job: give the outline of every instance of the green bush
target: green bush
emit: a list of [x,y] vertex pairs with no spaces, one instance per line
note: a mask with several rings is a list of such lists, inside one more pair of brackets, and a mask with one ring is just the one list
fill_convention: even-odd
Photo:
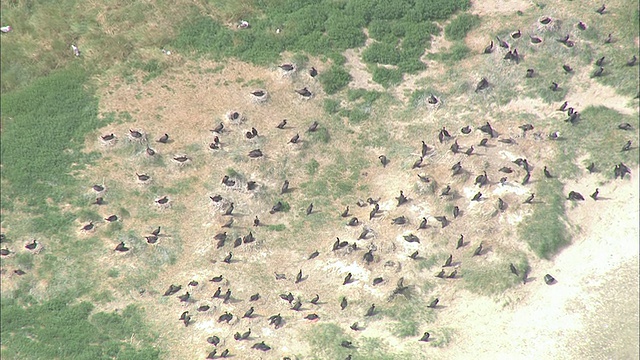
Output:
[[450,23],[446,25],[444,30],[446,39],[452,41],[458,40],[462,40],[466,37],[467,33],[480,24],[480,16],[464,13],[453,19]]
[[383,67],[376,67],[373,71],[373,78],[372,76],[373,81],[380,84],[386,88],[397,85],[401,83],[403,79],[403,72],[398,69],[390,69]]
[[451,47],[448,52],[445,52],[433,54],[429,54],[429,58],[437,60],[443,62],[457,62],[467,57],[471,50],[462,42],[455,42]]
[[351,76],[348,71],[343,68],[339,66],[332,66],[330,69],[320,74],[319,79],[323,87],[324,91],[328,94],[333,94],[341,90],[348,85],[351,80]]

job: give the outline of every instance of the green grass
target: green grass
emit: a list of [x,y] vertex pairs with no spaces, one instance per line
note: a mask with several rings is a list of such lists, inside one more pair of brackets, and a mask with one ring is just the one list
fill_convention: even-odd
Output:
[[[160,359],[160,351],[149,344],[155,339],[145,332],[140,309],[129,305],[120,314],[99,312],[92,315],[94,306],[87,302],[74,303],[69,299],[59,298],[32,305],[27,309],[13,299],[3,298],[1,304],[2,335],[3,343],[1,354],[3,358],[24,359],[58,358],[77,359]],[[134,333],[139,344],[133,345],[130,340]]]
[[570,238],[565,225],[565,197],[563,193],[563,184],[556,179],[545,179],[537,184],[535,191],[536,198],[541,200],[541,203],[536,203],[533,214],[519,226],[519,237],[527,242],[536,255],[545,259],[550,259],[562,249],[570,244]]
[[394,335],[402,338],[407,337],[414,337],[421,333],[422,329],[425,324],[435,322],[437,315],[435,310],[426,308],[427,303],[413,296],[405,297],[400,295],[393,299],[390,306],[386,307],[381,311],[383,315],[394,321],[389,322],[389,329]]
[[502,294],[511,287],[522,284],[522,277],[517,277],[510,272],[509,265],[512,262],[521,272],[528,267],[528,262],[524,255],[518,255],[509,260],[497,261],[490,264],[478,264],[471,259],[465,261],[466,265],[462,274],[464,288],[475,293],[488,296]]
[[453,19],[450,23],[445,26],[444,30],[446,39],[452,41],[460,40],[464,40],[468,33],[480,24],[480,18],[479,16],[466,13],[462,13]]
[[346,87],[351,80],[351,76],[348,71],[341,67],[337,66],[332,66],[331,68],[324,72],[318,77],[323,87],[323,89],[328,95],[334,94]]

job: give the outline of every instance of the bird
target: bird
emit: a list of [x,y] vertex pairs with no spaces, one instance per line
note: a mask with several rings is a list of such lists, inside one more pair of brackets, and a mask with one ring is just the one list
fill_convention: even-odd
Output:
[[174,160],[180,163],[184,163],[190,160],[189,159],[187,156],[181,155],[183,156],[179,156],[173,157],[173,161]]
[[150,178],[151,177],[145,174],[137,174],[136,172],[136,175],[139,181],[145,182],[149,180]]
[[383,167],[387,167],[385,166],[390,162],[386,156],[385,155],[381,155],[378,157],[380,161],[383,166]]
[[260,297],[259,293],[257,293],[252,295],[251,294],[249,301],[256,301],[260,299]]
[[596,188],[594,194],[593,192],[590,196],[593,200],[597,200],[599,194],[599,190],[600,189]]
[[604,72],[604,68],[602,67],[601,67],[595,71],[592,76],[593,77],[598,77],[602,76],[603,72]]
[[357,217],[352,217],[347,224],[349,226],[357,226],[359,223],[359,221]]
[[255,158],[262,157],[263,155],[262,151],[259,149],[253,149],[255,150],[251,150],[248,155],[251,158]]
[[464,246],[464,235],[461,234],[460,237],[457,242],[456,249],[460,249],[459,248]]
[[448,258],[446,260],[443,266],[444,267],[446,267],[451,266],[453,257],[451,253]]
[[576,200],[583,201],[584,199],[584,197],[579,193],[574,191],[570,191],[567,198],[569,200]]
[[430,337],[430,336],[429,332],[424,332],[423,336],[421,337],[419,341],[424,342],[428,342]]
[[500,198],[498,200],[498,208],[501,212],[502,211],[506,210],[507,206],[507,203],[505,202]]
[[289,142],[289,143],[296,144],[298,143],[300,136],[299,138],[299,134],[297,134],[291,138]]
[[412,166],[412,169],[420,168],[422,164],[423,160],[423,157],[421,157],[417,160],[416,160]]
[[483,193],[479,192],[475,194],[471,200],[472,201],[480,201],[482,194]]
[[265,96],[266,92],[262,90],[256,90],[251,92],[252,95],[259,98]]
[[526,73],[525,78],[533,78],[535,75],[535,70],[531,68],[527,69]]
[[299,90],[296,90],[296,94],[297,93],[303,97],[308,98],[312,96],[312,93],[305,87]]
[[501,47],[509,49],[507,48],[509,48],[509,44],[505,41],[504,41],[497,36],[496,35],[497,42],[498,40],[498,45]]
[[163,295],[164,296],[169,296],[173,295],[182,289],[181,285],[175,285],[171,284],[169,288]]
[[295,282],[296,284],[302,281],[303,277],[302,270],[300,269],[298,274],[296,275]]
[[511,33],[511,37],[515,39],[520,38],[521,36],[521,32],[522,31],[518,30],[515,32]]
[[632,143],[630,139],[622,148],[623,153],[625,151],[629,151],[631,148]]
[[420,222],[419,226],[417,230],[424,229],[428,228],[427,227],[427,221],[426,217],[423,217],[421,223]]
[[474,185],[479,184],[481,188],[482,186],[487,184],[488,182],[488,177],[486,173],[486,171],[484,171],[483,174],[477,176],[475,180]]
[[481,139],[481,140],[479,144],[479,146],[487,146],[488,139],[485,138]]
[[257,215],[253,221],[253,226],[256,227],[260,226],[260,221],[258,217]]
[[446,216],[435,216],[434,218],[441,223],[443,229],[445,227],[449,224],[448,218],[447,220]]
[[592,163],[587,166],[586,169],[590,172],[588,173],[592,173],[595,172],[596,168],[595,167],[595,163],[592,162]]
[[481,255],[483,249],[483,245],[482,242],[481,242],[478,247],[474,250],[474,252],[472,256],[476,256]]
[[525,185],[529,182],[530,178],[530,173],[528,170],[522,181],[522,185]]
[[165,133],[165,134],[158,139],[157,142],[165,144],[168,143],[169,139],[169,135]]
[[605,12],[606,8],[605,4],[604,3],[601,7],[596,10],[596,12],[600,14],[601,15]]
[[109,222],[113,222],[118,220],[118,219],[117,215],[110,215],[109,217],[105,218],[105,221]]
[[455,269],[451,274],[446,277],[452,279],[456,277],[457,273],[457,269]]
[[544,25],[548,25],[552,20],[552,19],[548,17],[543,17],[545,18],[540,19],[540,23],[542,23]]
[[310,215],[312,213],[313,209],[313,203],[309,203],[311,204],[307,207],[306,211],[306,215]]
[[190,300],[190,296],[189,292],[186,292],[185,294],[178,296],[178,297],[181,303],[182,302],[188,302],[189,298]]
[[552,82],[552,86],[551,84],[550,88],[552,91],[556,91],[559,90],[559,86],[556,82]]
[[211,131],[216,133],[221,134],[224,128],[224,124],[222,122],[213,129],[209,131]]
[[341,310],[343,310],[348,306],[348,302],[346,298],[347,297],[343,297],[340,303]]
[[311,69],[309,71],[309,75],[313,78],[317,76],[318,74],[317,70],[313,67],[311,67]]
[[416,236],[413,234],[403,235],[404,240],[410,243],[420,243],[420,239]]
[[493,40],[491,40],[489,45],[485,47],[483,53],[486,54],[490,54],[493,50],[494,44]]
[[397,203],[398,201],[397,206],[399,206],[407,202],[409,200],[404,196],[403,191],[400,191],[400,194],[397,198],[396,196]]
[[418,250],[414,251],[411,255],[410,253],[409,258],[414,259],[412,260],[416,260],[418,258],[418,254],[419,254]]
[[486,78],[482,78],[477,85],[475,91],[476,93],[489,87],[489,83]]
[[439,300],[440,299],[436,298],[428,305],[426,306],[429,308],[436,308],[438,303],[439,303]]
[[285,119],[281,121],[276,127],[276,128],[280,129],[284,129],[287,123],[287,119]]
[[513,172],[513,170],[509,167],[503,167],[498,170],[501,172],[506,173],[508,174]]
[[219,345],[220,339],[218,336],[211,336],[207,338],[207,343],[211,344],[215,346]]
[[197,311],[202,312],[208,311],[210,308],[210,306],[208,305],[203,305],[199,307],[198,306]]
[[232,213],[234,209],[234,204],[232,201],[229,206],[226,210],[224,214],[222,215],[226,216],[230,216],[234,215]]
[[318,256],[319,255],[319,251],[316,250],[315,252],[314,250],[313,254],[312,252],[308,258],[308,260],[310,260]]
[[224,262],[228,264],[232,263],[231,262],[232,256],[233,256],[231,252],[229,252],[229,254],[223,259],[223,263]]
[[345,277],[344,282],[343,280],[343,285],[345,285],[351,283],[353,281],[352,278],[353,277],[351,273],[348,273]]
[[308,132],[315,132],[317,129],[319,125],[320,124],[316,121],[314,121],[309,127],[307,131]]
[[285,71],[291,71],[295,69],[295,66],[292,64],[287,63],[285,64],[279,65],[280,68]]
[[538,44],[542,42],[542,39],[536,36],[531,35],[529,36],[530,38],[530,42],[533,44]]
[[613,42],[612,34],[610,32],[607,37],[604,41],[604,44],[609,44]]
[[532,204],[533,200],[535,196],[535,193],[533,193],[523,202],[526,204]]
[[402,216],[392,219],[392,224],[398,225],[402,225],[406,223],[407,221],[406,217]]
[[451,170],[453,171],[453,175],[459,174],[462,170],[461,162],[458,162],[452,166]]
[[311,314],[310,314],[304,317],[305,319],[313,321],[314,320],[318,319],[320,317],[317,314],[313,313]]
[[341,346],[347,348],[352,348],[353,346],[353,345],[351,341],[346,341],[346,340],[341,342]]
[[121,252],[125,252],[131,250],[127,247],[126,247],[124,242],[120,242],[116,247],[114,250],[117,251]]
[[556,281],[554,277],[549,274],[547,274],[544,276],[544,280],[547,285],[551,285],[555,283]]
[[510,270],[514,275],[519,276],[519,273],[516,267],[511,263],[509,266]]
[[[207,360],[214,359],[216,358],[217,350],[218,349],[215,349],[209,353],[206,358]],[[216,344],[217,346],[217,343]]]
[[584,30],[582,31],[586,30],[586,25],[581,21],[576,25],[580,30]]
[[382,277],[377,277],[373,279],[372,283],[374,286],[379,284],[383,282],[384,281]]
[[223,275],[219,275],[219,276],[214,277],[210,280],[208,281],[215,282],[221,282],[223,279]]
[[565,64],[565,65],[562,66],[563,70],[567,73],[571,73],[573,70],[570,66]]
[[349,206],[346,206],[345,210],[341,213],[341,217],[343,217],[344,218],[349,216]]
[[373,254],[373,250],[370,250],[364,254],[363,259],[367,264],[373,262],[374,258]]
[[452,145],[451,145],[450,149],[454,154],[458,153],[460,148],[458,143],[456,139]]
[[365,315],[366,316],[371,316],[375,315],[376,311],[375,310],[375,306],[373,303],[370,308],[367,311]]
[[485,122],[487,123],[483,125],[478,128],[481,131],[491,136],[492,138],[497,136],[496,133],[492,127],[489,122]]
[[33,239],[33,241],[25,245],[25,248],[29,250],[33,250],[36,249],[37,245],[37,243],[35,239]]
[[89,222],[88,224],[84,225],[81,229],[84,231],[90,231],[94,229],[95,225],[94,226],[93,222]]
[[553,178],[553,176],[551,174],[548,170],[546,166],[544,166],[543,171],[546,178]]
[[633,66],[635,65],[637,61],[637,58],[634,54],[630,60],[626,62],[626,66]]
[[633,130],[633,126],[631,124],[627,123],[622,123],[618,125],[618,129],[624,130],[626,131]]
[[100,136],[102,137],[100,138],[104,141],[110,141],[116,139],[116,135],[112,133],[110,134]]
[[458,206],[454,206],[453,211],[453,213],[454,219],[458,217],[460,213],[460,210]]
[[443,269],[436,275],[435,276],[439,278],[444,278],[445,270]]

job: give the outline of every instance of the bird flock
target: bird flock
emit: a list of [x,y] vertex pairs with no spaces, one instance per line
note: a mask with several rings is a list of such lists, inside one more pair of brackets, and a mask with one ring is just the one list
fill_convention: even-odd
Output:
[[[245,181],[226,174],[218,184],[220,192],[207,198],[215,213],[223,219],[220,230],[212,239],[223,267],[207,281],[218,287],[212,294],[193,296],[202,285],[195,279],[186,284],[167,284],[163,297],[175,297],[175,303],[189,308],[176,311],[176,321],[186,327],[213,315],[218,329],[234,329],[205,336],[201,341],[212,347],[204,351],[206,359],[234,357],[255,359],[255,355],[239,353],[241,346],[230,344],[252,343],[248,351],[267,352],[284,344],[267,342],[255,332],[255,328],[268,326],[277,331],[297,319],[312,322],[324,321],[319,309],[329,307],[339,313],[351,306],[348,296],[322,301],[319,294],[301,291],[297,284],[312,283],[326,275],[304,272],[301,267],[293,278],[274,271],[273,281],[294,289],[279,294],[279,299],[267,299],[282,311],[262,315],[259,302],[265,289],[258,289],[246,299],[238,298],[226,274],[234,272],[234,264],[243,261],[243,249],[264,240],[255,235],[264,224],[257,214],[236,218],[234,196],[222,196],[223,191],[254,191],[262,185],[255,181]],[[490,187],[505,186],[514,181],[526,187],[533,178],[554,179],[553,170],[548,164],[539,171],[525,158],[518,158],[496,170],[486,169],[479,171],[465,165],[465,160],[476,155],[477,149],[517,144],[514,139],[502,136],[489,121],[475,128],[484,136],[477,144],[462,144],[464,137],[475,131],[470,124],[456,131],[442,127],[435,135],[438,143],[431,145],[424,141],[417,145],[417,155],[409,171],[424,185],[448,184],[437,190],[441,199],[452,202],[462,186],[472,186],[476,190],[469,202],[492,203],[499,215],[510,210],[506,199],[492,195]],[[410,202],[420,202],[399,189],[396,199],[368,198],[346,207],[338,214],[347,228],[362,228],[356,240],[346,240],[339,237],[321,244],[303,260],[307,263],[321,262],[339,258],[360,263],[374,276],[370,286],[376,287],[391,280],[374,274],[376,263],[386,263],[385,254],[372,242],[380,235],[373,229],[382,223],[386,213],[403,210]],[[468,214],[463,203],[457,203],[451,212],[439,211],[438,215],[413,218],[403,215],[392,218],[390,224],[396,226],[400,238],[406,242],[418,245],[424,242],[424,232],[436,223],[441,230]],[[468,252],[472,261],[490,252],[484,241],[465,239],[465,234],[458,234],[450,247],[450,254],[433,277],[442,281],[455,281],[460,275],[462,254],[468,246],[473,245]],[[210,131],[213,139],[207,146],[208,151],[219,152],[224,148],[228,127],[247,121],[240,111],[231,110]],[[428,160],[433,154],[445,151],[461,159],[451,165],[449,178],[437,180],[421,171],[429,167]],[[506,50],[503,60],[519,64],[524,61],[518,50],[503,39],[496,37],[496,43],[492,40],[482,53],[489,54],[501,47]],[[144,144],[146,156],[153,157],[158,155],[143,130],[131,128],[125,136],[130,142]],[[345,272],[338,285],[347,294],[364,285],[353,272]],[[579,111],[565,102],[553,110],[567,113],[566,122],[579,127]],[[88,189],[95,194],[94,206],[111,207],[103,198],[108,188],[103,184],[92,184]],[[406,284],[403,276],[399,276],[388,299],[407,296],[412,285]],[[162,246],[162,228],[158,226],[142,236],[149,246]],[[380,313],[384,305],[370,303],[359,309],[363,321]],[[527,285],[529,269],[518,269],[512,262],[506,270]],[[632,172],[625,163],[619,163],[612,170],[616,179],[623,179]],[[172,200],[167,194],[154,199],[153,205],[161,210],[171,208]],[[146,173],[131,174],[132,181],[142,187],[155,180]],[[271,216],[282,216],[286,206],[281,200],[264,210]],[[265,89],[257,89],[247,94],[257,103],[265,102],[270,95]],[[100,135],[98,141],[108,148],[120,140],[115,133]],[[188,154],[175,154],[170,158],[179,167],[188,166],[192,160]],[[597,68],[592,77],[606,76],[605,65],[609,65],[604,56],[595,61]],[[486,75],[476,84],[475,93],[491,89],[491,75]],[[286,63],[278,67],[283,76],[289,76],[298,70],[296,64]],[[254,148],[245,155],[253,161],[258,161],[266,155],[261,148]],[[539,199],[531,192],[519,201],[524,206],[535,206]],[[287,137],[287,144],[294,146],[303,141],[305,135],[298,132]],[[539,21],[539,29],[557,26],[557,19],[542,17]],[[247,141],[265,136],[254,127],[242,134]],[[161,147],[175,140],[166,133],[156,139],[154,147]],[[314,94],[306,87],[294,90],[302,100],[310,100]],[[383,170],[396,159],[382,153],[377,157]],[[585,197],[577,191],[570,191],[565,199],[576,202],[585,201]],[[91,221],[78,228],[81,233],[95,232],[98,225]],[[238,227],[249,231],[233,240],[226,230]],[[282,197],[292,192],[290,180],[285,180],[278,191]],[[523,138],[534,130],[534,124],[527,123],[518,126]],[[544,36],[531,34],[527,37],[532,44],[544,46]],[[426,308],[436,312],[442,305],[438,297],[433,297]],[[128,253],[131,249],[123,240],[112,249],[119,253]],[[557,131],[544,135],[543,141],[558,141],[563,137]],[[569,48],[576,45],[568,34],[556,40]],[[288,119],[273,125],[276,133],[290,128]],[[41,245],[35,238],[23,246],[34,253]],[[420,249],[404,255],[409,262],[421,259]],[[310,202],[303,216],[313,216],[320,210]],[[322,126],[317,120],[307,126],[306,134],[315,132]],[[426,330],[415,341],[427,343],[434,339]],[[353,342],[345,339],[338,344],[345,349],[357,349]],[[620,131],[634,131],[632,124],[623,123],[616,125]],[[103,218],[106,223],[122,221],[116,213]],[[509,34],[515,42],[524,35],[519,29]],[[542,75],[530,68],[523,73],[526,78]],[[544,283],[551,285],[557,282],[551,274],[545,274]],[[349,328],[356,333],[364,329],[357,320]],[[618,150],[625,152],[634,148],[629,140]],[[3,258],[15,252],[4,246],[0,251]],[[431,94],[426,102],[436,106],[440,100]],[[559,64],[566,73],[577,71],[568,64]],[[589,197],[594,201],[598,201],[599,191],[597,187]],[[313,66],[307,74],[314,79],[319,73]],[[635,54],[624,66],[636,66]],[[560,85],[553,81],[548,90],[557,91]],[[461,180],[464,174],[471,175],[470,185]],[[590,173],[598,171],[592,162],[586,169]],[[581,31],[588,27],[580,21],[575,27]],[[595,10],[600,14],[607,14],[605,5]],[[14,274],[25,275],[24,270],[16,269]],[[611,33],[604,42],[612,43]],[[406,232],[407,226],[413,226],[410,232]]]

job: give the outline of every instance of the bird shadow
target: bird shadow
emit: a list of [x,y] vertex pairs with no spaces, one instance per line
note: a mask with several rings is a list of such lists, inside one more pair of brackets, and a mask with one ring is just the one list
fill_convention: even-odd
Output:
[[612,200],[612,198],[606,197],[597,197],[597,200],[594,201],[599,201],[603,200],[605,201]]
[[443,305],[438,304],[438,305],[431,307],[428,308],[435,309],[444,309],[448,307]]
[[523,280],[524,285],[525,284],[527,284],[527,283],[535,281],[538,278],[536,277],[528,277]]

